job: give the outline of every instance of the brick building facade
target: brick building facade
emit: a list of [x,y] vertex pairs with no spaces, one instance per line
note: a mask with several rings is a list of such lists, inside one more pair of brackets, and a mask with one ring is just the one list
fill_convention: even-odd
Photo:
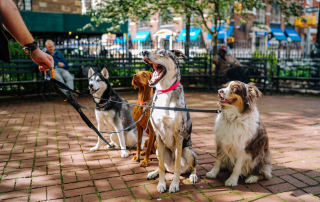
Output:
[[[275,39],[281,41],[277,36],[276,38],[277,33],[275,33],[276,30],[282,32],[283,37],[282,38],[283,41],[293,41],[304,42],[306,35],[306,28],[300,28],[295,26],[295,19],[292,15],[289,19],[289,23],[285,23],[285,16],[281,12],[280,6],[275,3],[272,5],[266,5],[266,9],[255,9],[252,11],[247,11],[246,14],[249,17],[245,18],[239,14],[232,14],[229,26],[233,28],[232,34],[234,41],[239,42],[262,43],[266,44],[270,43],[270,39],[274,40]],[[148,22],[144,21],[138,21],[137,23],[131,22],[129,30],[133,38],[137,33],[142,32],[149,31],[151,40],[155,40],[155,36],[159,30],[164,29],[169,29],[176,33],[176,35],[179,35],[185,27],[182,17],[173,17],[173,21],[168,24],[161,24],[161,17],[158,13],[157,15],[151,17],[151,21]],[[202,37],[206,44],[209,44],[211,40],[208,37],[208,33],[203,28],[201,31]],[[289,31],[292,31],[298,37],[289,37]],[[257,35],[258,31],[263,32],[267,32],[263,35]],[[312,0],[314,1],[313,6],[319,5],[319,3],[315,2],[317,0]],[[245,19],[245,24],[240,23],[241,19]],[[300,1],[306,6],[305,0],[298,0]],[[212,23],[209,23],[208,26],[212,28]],[[259,29],[258,27],[263,27],[264,30]],[[312,14],[317,16],[317,13]]]
[[67,13],[74,13],[81,14],[81,12],[82,4],[80,0],[14,0],[14,1],[19,9],[19,10],[32,11],[38,12]]

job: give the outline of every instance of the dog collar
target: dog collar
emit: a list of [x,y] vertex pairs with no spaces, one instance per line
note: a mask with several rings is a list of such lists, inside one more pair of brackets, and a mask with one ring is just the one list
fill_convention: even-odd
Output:
[[177,87],[179,86],[180,82],[178,81],[169,88],[165,90],[157,90],[155,91],[159,94],[162,94],[173,90]]
[[108,102],[104,102],[106,103],[100,104],[97,103],[97,105],[102,106],[106,104]]
[[146,105],[146,103],[138,99],[139,103],[142,105]]

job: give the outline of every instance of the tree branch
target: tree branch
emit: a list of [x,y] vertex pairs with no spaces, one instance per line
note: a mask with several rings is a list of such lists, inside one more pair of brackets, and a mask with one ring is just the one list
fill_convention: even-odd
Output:
[[209,33],[212,33],[210,28],[208,27],[207,22],[204,17],[203,10],[202,12],[201,8],[197,7],[197,9],[199,12],[202,19],[202,23],[205,27]]

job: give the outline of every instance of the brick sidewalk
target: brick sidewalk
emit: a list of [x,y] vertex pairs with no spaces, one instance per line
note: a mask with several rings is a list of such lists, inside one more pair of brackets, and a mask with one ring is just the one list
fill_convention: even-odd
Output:
[[[192,113],[193,127],[192,141],[199,160],[197,172],[200,179],[196,184],[189,183],[188,175],[181,177],[179,193],[171,194],[167,193],[159,194],[156,189],[158,178],[154,180],[146,180],[147,173],[156,169],[158,164],[155,154],[151,156],[151,161],[148,167],[144,168],[137,163],[131,161],[135,151],[131,149],[129,158],[121,158],[118,151],[107,149],[104,145],[97,153],[88,150],[96,144],[97,136],[84,123],[73,108],[65,102],[58,100],[51,102],[28,102],[13,104],[0,104],[0,201],[84,201],[143,201],[223,201],[286,201],[290,202],[301,201],[319,201],[320,193],[320,125],[314,126],[320,123],[320,98],[285,96],[265,96],[259,102],[258,107],[261,113],[261,117],[267,129],[274,161],[272,179],[261,181],[257,184],[246,185],[241,178],[237,187],[224,187],[224,182],[229,176],[230,172],[220,172],[218,179],[207,179],[204,174],[212,168],[215,161],[215,148],[213,128],[216,115],[201,113]],[[187,93],[188,108],[211,109],[217,109],[217,94],[205,94]],[[79,102],[84,105],[93,107],[92,98],[80,98]],[[85,110],[86,115],[96,124],[94,110]],[[125,95],[129,102],[135,102],[138,95]],[[173,174],[167,172],[167,191]]]

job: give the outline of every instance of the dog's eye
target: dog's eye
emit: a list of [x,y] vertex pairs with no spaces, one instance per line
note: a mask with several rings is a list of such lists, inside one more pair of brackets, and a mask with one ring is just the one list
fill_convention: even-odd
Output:
[[100,82],[102,80],[98,79],[97,82]]
[[145,73],[142,75],[146,76],[146,73]]

